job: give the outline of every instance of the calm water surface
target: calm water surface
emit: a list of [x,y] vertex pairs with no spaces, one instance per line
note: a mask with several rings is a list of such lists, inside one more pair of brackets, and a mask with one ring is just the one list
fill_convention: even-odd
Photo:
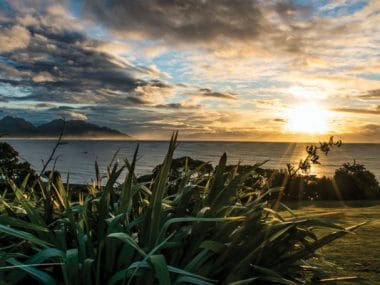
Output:
[[[97,161],[103,173],[116,151],[120,150],[117,156],[117,160],[131,159],[136,146],[140,144],[139,157],[136,171],[138,175],[150,173],[154,166],[162,162],[168,146],[168,142],[148,141],[98,141],[70,140],[59,147],[56,154],[57,160],[56,167],[62,174],[65,179],[69,173],[71,183],[88,183],[95,177],[94,162]],[[307,144],[297,143],[249,142],[180,142],[174,157],[187,156],[216,164],[224,151],[228,156],[228,163],[252,164],[268,160],[264,167],[271,168],[285,168],[287,163],[291,162],[296,163],[306,156],[305,148]],[[357,163],[363,164],[380,179],[380,144],[343,144],[341,148],[333,149],[329,155],[321,157],[321,164],[312,168],[312,174],[320,175],[333,175],[334,170],[346,162],[351,162],[355,159]],[[55,144],[53,140],[14,140],[7,140],[19,153],[22,158],[30,162],[36,170],[40,170],[43,164],[42,160],[47,160]]]

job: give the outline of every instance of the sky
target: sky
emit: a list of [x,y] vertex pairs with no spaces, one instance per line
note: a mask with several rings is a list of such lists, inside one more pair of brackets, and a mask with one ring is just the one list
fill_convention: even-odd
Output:
[[94,0],[90,1],[0,0],[0,118],[9,115],[25,118],[37,125],[59,118],[82,120],[118,129],[137,139],[168,139],[173,130],[179,130],[181,139],[188,140],[287,141],[327,140],[331,135],[346,142],[380,142],[380,0],[344,0],[277,1],[253,0]]

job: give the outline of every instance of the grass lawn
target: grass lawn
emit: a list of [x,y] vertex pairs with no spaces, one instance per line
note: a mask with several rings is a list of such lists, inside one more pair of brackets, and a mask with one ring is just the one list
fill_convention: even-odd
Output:
[[[331,272],[336,276],[357,276],[363,279],[362,284],[380,284],[380,201],[365,202],[363,201],[339,203],[341,202],[310,202],[286,203],[298,214],[311,214],[331,212],[338,212],[333,216],[338,218],[340,223],[345,226],[354,225],[368,220],[368,223],[357,230],[355,234],[351,234],[339,239],[324,247],[320,252],[329,256],[328,260],[339,265],[342,268]],[[358,281],[354,281],[353,284],[358,284]]]

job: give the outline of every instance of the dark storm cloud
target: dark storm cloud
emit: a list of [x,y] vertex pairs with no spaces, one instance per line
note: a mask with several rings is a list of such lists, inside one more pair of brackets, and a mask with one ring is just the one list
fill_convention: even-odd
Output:
[[[98,104],[119,104],[130,105],[147,104],[142,87],[153,87],[157,90],[171,88],[171,86],[157,79],[151,80],[138,80],[137,75],[151,75],[158,72],[148,67],[140,66],[136,67],[109,54],[97,50],[98,46],[103,43],[88,39],[79,32],[39,25],[30,25],[19,29],[27,30],[29,36],[27,45],[8,46],[0,52],[0,85],[8,87],[22,89],[24,96],[13,97],[14,100],[29,100],[49,102]],[[0,26],[1,31],[17,24],[8,23],[6,28]]]
[[[292,20],[309,12],[308,8],[301,6],[290,0],[284,1],[232,0],[147,0],[131,1],[87,0],[83,9],[85,15],[89,15],[119,33],[139,34],[174,43],[198,43],[207,44],[214,42],[229,44],[233,41],[246,42],[265,38],[270,42],[279,42],[286,50],[297,50],[297,37],[288,37],[299,28],[292,25]],[[288,34],[283,33],[280,25],[287,25]],[[269,20],[270,17],[281,20],[281,24]]]
[[[183,84],[172,85],[159,79],[160,71],[155,68],[143,66],[134,66],[115,56],[104,52],[97,48],[105,42],[87,38],[83,33],[39,24],[29,24],[19,29],[27,32],[29,36],[27,45],[18,45],[0,52],[0,85],[10,90],[6,95],[0,97],[0,101],[33,101],[46,103],[75,104],[94,104],[132,106],[146,106],[171,109],[178,108],[188,109],[195,107],[182,105],[178,103],[166,104],[161,103],[160,98],[168,96],[174,92],[176,88],[191,88]],[[196,95],[211,98],[234,99],[235,94],[215,92],[210,89],[200,89]],[[15,26],[15,23],[8,23],[6,28]],[[142,76],[149,79],[138,79]],[[0,26],[0,32],[4,27]]]

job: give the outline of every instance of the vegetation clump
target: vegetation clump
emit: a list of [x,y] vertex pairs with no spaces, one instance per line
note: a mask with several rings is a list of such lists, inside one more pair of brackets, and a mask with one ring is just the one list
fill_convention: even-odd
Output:
[[258,174],[250,180],[250,184],[258,184],[258,181],[261,181],[262,187],[283,187],[282,195],[281,199],[291,201],[313,201],[342,200],[346,201],[353,200],[373,200],[380,199],[380,190],[379,183],[373,173],[366,169],[364,165],[355,163],[346,163],[337,169],[332,177],[318,177],[311,175],[298,174],[290,176],[286,170],[268,169],[260,169],[256,171]]
[[354,161],[353,163],[346,163],[341,167],[335,171],[334,180],[337,189],[345,189],[340,194],[342,199],[350,199],[354,200],[371,199],[371,198],[378,199],[380,198],[380,191],[379,184],[374,174],[366,169],[364,165],[358,164]]
[[[319,216],[298,217],[284,205],[280,204],[287,212],[286,216],[276,212],[267,197],[279,192],[282,188],[271,188],[264,191],[246,186],[245,182],[253,172],[239,173],[237,168],[227,169],[227,155],[223,154],[214,172],[196,175],[203,165],[191,169],[186,162],[183,169],[176,177],[170,175],[177,135],[174,134],[164,161],[150,181],[140,182],[135,175],[137,149],[131,162],[127,161],[121,165],[115,163],[107,168],[107,180],[103,182],[96,163],[96,182],[88,186],[88,192],[74,199],[69,185],[64,186],[59,175],[45,184],[39,182],[40,194],[28,187],[28,176],[20,185],[9,179],[7,180],[16,197],[12,202],[0,196],[0,284],[19,284],[36,280],[42,284],[249,284],[304,284],[329,280],[325,274],[323,261],[318,258],[317,249],[361,226],[344,228]],[[319,227],[334,231],[324,235],[318,234]],[[117,182],[123,171],[128,172],[123,183]]]
[[35,171],[31,167],[30,163],[26,162],[21,162],[19,159],[19,155],[17,151],[13,147],[6,143],[0,141],[0,193],[4,191],[7,187],[6,179],[10,179],[19,185],[24,180],[27,175],[31,176],[35,175]]

